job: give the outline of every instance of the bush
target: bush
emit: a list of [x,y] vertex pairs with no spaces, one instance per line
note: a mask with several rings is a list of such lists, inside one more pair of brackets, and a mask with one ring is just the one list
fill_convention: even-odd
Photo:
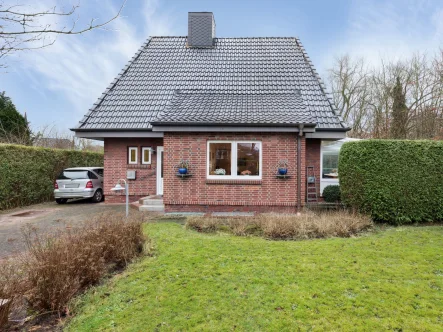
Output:
[[220,218],[208,217],[188,217],[186,223],[186,227],[202,232],[227,231],[236,235],[242,236],[249,235],[260,235],[266,238],[288,240],[335,237],[348,237],[356,234],[372,226],[372,220],[367,216],[350,213],[345,211],[333,212],[324,212],[316,213],[308,211],[299,216],[291,214],[263,214],[252,217]]
[[326,202],[332,203],[336,203],[340,201],[341,197],[340,188],[340,186],[336,185],[329,185],[325,187],[322,194],[325,201]]
[[58,175],[64,168],[82,166],[103,166],[103,154],[71,150],[51,149],[4,144],[0,144],[0,210],[23,206],[27,205],[51,200],[53,197],[53,187],[54,181]]
[[30,228],[24,233],[28,251],[17,260],[15,264],[7,263],[0,265],[0,296],[7,299],[22,297],[26,298],[31,307],[40,312],[52,311],[65,312],[69,301],[77,294],[89,286],[97,283],[107,272],[119,267],[123,267],[132,259],[143,252],[145,240],[142,229],[143,214],[133,214],[127,221],[123,214],[108,213],[100,215],[78,227],[50,235],[40,235]]
[[339,162],[339,168],[342,202],[347,205],[361,212],[370,214],[375,221],[385,221],[396,224],[443,220],[443,142],[433,141],[377,140],[362,141],[345,143],[341,148]]

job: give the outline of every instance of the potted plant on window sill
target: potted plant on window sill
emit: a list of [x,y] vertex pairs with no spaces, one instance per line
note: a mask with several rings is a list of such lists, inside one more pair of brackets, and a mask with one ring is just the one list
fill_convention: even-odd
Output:
[[178,171],[180,175],[186,175],[188,173],[189,165],[189,161],[187,160],[181,160],[179,164],[178,165]]
[[215,170],[215,175],[226,175],[226,170],[222,168],[219,168]]
[[288,169],[288,161],[286,160],[279,160],[277,164],[278,174],[283,176],[286,175],[287,175]]

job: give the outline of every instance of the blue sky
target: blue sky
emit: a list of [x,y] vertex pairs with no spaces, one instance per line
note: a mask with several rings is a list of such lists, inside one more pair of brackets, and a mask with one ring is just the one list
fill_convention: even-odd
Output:
[[[326,80],[327,72],[336,57],[346,53],[358,57],[365,57],[371,65],[378,66],[380,57],[395,59],[409,56],[418,51],[437,52],[443,45],[443,0],[353,1],[288,1],[280,0],[266,1],[252,0],[128,0],[121,17],[112,23],[107,31],[94,31],[83,35],[58,37],[56,43],[47,49],[23,53],[9,58],[7,73],[0,73],[0,91],[6,91],[21,112],[26,112],[33,128],[38,129],[44,126],[54,126],[61,132],[66,132],[76,124],[146,39],[155,35],[187,35],[187,11],[213,11],[215,16],[218,37],[253,36],[295,36],[299,37],[322,77]],[[80,0],[80,25],[91,18],[105,19],[112,16],[123,0]],[[50,7],[54,5],[69,6],[70,0],[28,1],[30,6],[39,9]],[[47,23],[69,24],[69,19],[65,21],[51,21]]]

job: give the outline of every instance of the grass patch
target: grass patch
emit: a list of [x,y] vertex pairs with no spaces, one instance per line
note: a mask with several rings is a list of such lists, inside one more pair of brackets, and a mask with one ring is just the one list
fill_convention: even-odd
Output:
[[110,330],[154,331],[203,330],[315,330],[393,330],[440,331],[443,323],[443,261],[441,248],[443,232],[442,226],[393,228],[354,238],[337,238],[306,241],[270,241],[257,237],[238,237],[223,233],[217,235],[200,233],[188,230],[181,225],[163,222],[145,225],[145,230],[156,248],[155,255],[133,264],[122,274],[110,280],[104,285],[90,290],[77,302],[76,315],[67,329],[71,331]]
[[260,235],[268,239],[279,239],[288,240],[337,237],[350,237],[368,229],[374,225],[368,216],[353,213],[343,210],[344,211],[317,212],[307,211],[299,216],[292,214],[262,214],[252,217],[244,217],[222,218],[199,216],[192,216],[187,218],[186,225],[188,228],[207,233],[219,231],[226,231],[239,236],[256,235]]

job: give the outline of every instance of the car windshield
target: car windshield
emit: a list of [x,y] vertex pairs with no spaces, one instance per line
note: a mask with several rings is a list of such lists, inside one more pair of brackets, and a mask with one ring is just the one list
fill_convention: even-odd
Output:
[[89,179],[88,172],[87,170],[65,170],[59,175],[58,179],[69,179],[73,180],[78,179]]

